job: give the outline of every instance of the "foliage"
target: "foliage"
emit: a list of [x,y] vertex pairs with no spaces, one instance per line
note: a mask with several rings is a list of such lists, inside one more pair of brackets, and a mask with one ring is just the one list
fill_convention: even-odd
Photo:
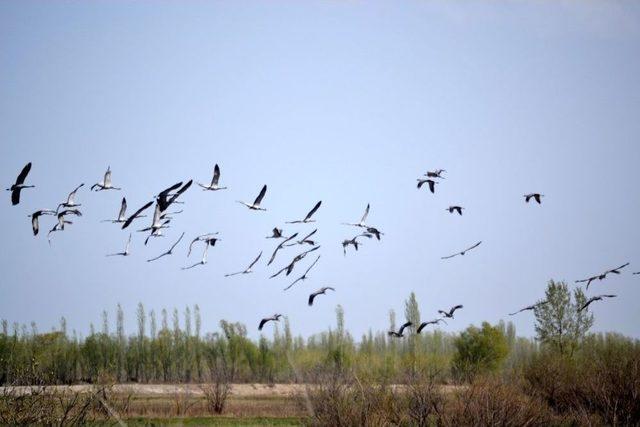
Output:
[[492,326],[484,321],[481,328],[471,326],[461,333],[459,337],[455,340],[456,353],[453,360],[453,366],[459,377],[466,380],[471,379],[476,375],[481,373],[494,372],[499,368],[506,358],[508,354],[508,347],[506,338],[500,328]]
[[546,304],[537,306],[534,311],[536,319],[535,328],[538,340],[545,345],[562,354],[573,352],[576,347],[589,330],[593,323],[593,315],[586,310],[578,310],[586,303],[586,298],[581,288],[576,288],[573,293],[573,299],[566,283],[551,280],[548,284],[545,294]]

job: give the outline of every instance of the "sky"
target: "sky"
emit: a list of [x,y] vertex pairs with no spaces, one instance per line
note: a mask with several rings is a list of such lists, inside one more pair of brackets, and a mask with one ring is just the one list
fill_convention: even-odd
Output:
[[[200,305],[204,332],[218,330],[219,319],[246,323],[250,337],[258,338],[257,321],[276,312],[288,315],[293,333],[308,336],[335,325],[335,307],[342,304],[347,327],[356,338],[370,330],[386,330],[390,308],[402,319],[405,299],[415,291],[424,320],[435,317],[439,309],[465,305],[443,329],[452,333],[483,321],[513,320],[519,335],[534,336],[534,318],[530,312],[511,317],[506,314],[540,300],[550,279],[574,282],[630,261],[624,274],[594,283],[586,294],[615,293],[619,298],[593,304],[594,331],[614,331],[640,339],[640,277],[630,273],[640,270],[640,169],[640,4],[636,2],[454,1],[337,1],[135,2],[4,1],[0,3],[0,181],[8,188],[27,161],[34,164],[26,182],[37,186],[23,191],[20,205],[11,207],[8,191],[1,206],[0,318],[50,329],[64,316],[70,328],[86,336],[91,322],[99,328],[103,309],[114,319],[117,303],[123,306],[126,330],[133,334],[138,301],[149,311]],[[145,235],[134,231],[130,257],[104,257],[123,250],[129,231],[99,220],[114,218],[125,195],[131,212],[173,183],[192,179],[207,183],[217,162],[222,170],[221,182],[229,190],[209,193],[192,186],[165,236],[143,244]],[[269,268],[265,264],[277,242],[265,238],[275,226],[303,234],[317,227],[321,258],[306,281],[282,291],[315,258],[308,256],[289,277],[268,278],[301,250],[288,247]],[[84,215],[47,243],[46,231],[54,225],[53,217],[41,217],[41,234],[34,238],[27,215],[39,208],[54,208],[79,183],[87,184],[76,196]],[[382,242],[366,240],[360,250],[343,255],[341,241],[360,232],[341,223],[358,221],[367,203],[372,204],[368,222],[383,231]],[[201,248],[188,259],[186,243],[196,235],[218,231],[222,240],[208,251],[208,264],[184,272],[181,268],[199,260]],[[416,188],[416,178],[438,167],[447,171],[433,194]],[[108,165],[121,191],[90,192],[88,186],[99,181]],[[234,201],[252,201],[266,183],[265,212],[250,211]],[[150,264],[144,261],[165,251],[183,231],[187,234],[172,256]],[[283,222],[303,217],[321,199],[316,223],[293,226]],[[242,270],[261,251],[265,251],[253,274],[224,278],[224,274]],[[308,293],[326,284],[337,289],[307,307]],[[483,245],[461,258],[439,259],[481,240]],[[543,205],[524,204],[523,193],[543,192]],[[464,216],[447,213],[448,205],[464,205]],[[133,224],[133,230],[148,226],[146,217]]]

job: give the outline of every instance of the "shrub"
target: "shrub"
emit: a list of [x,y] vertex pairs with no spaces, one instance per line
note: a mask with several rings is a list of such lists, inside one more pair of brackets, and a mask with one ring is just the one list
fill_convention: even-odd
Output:
[[474,326],[467,328],[454,342],[456,353],[453,360],[453,369],[458,378],[467,381],[471,380],[478,374],[492,372],[498,369],[508,355],[508,347],[506,339],[504,335],[500,329],[492,326],[485,321],[480,329]]

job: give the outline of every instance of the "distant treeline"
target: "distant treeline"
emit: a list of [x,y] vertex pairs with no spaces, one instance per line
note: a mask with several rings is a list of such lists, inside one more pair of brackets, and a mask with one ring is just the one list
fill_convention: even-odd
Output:
[[[493,326],[487,323],[453,334],[427,328],[418,335],[413,327],[403,338],[389,337],[387,331],[369,332],[357,340],[345,329],[343,308],[336,306],[336,326],[306,339],[292,335],[288,319],[273,323],[273,336],[269,339],[263,335],[257,342],[248,339],[245,325],[221,320],[219,331],[203,334],[199,306],[187,307],[180,313],[176,308],[170,313],[163,309],[158,317],[154,310],[147,313],[140,302],[137,309],[137,334],[126,337],[123,312],[119,304],[116,311],[115,330],[111,330],[107,312],[103,312],[101,330],[97,332],[92,324],[87,338],[79,338],[75,332],[69,333],[63,317],[57,332],[39,333],[35,324],[28,327],[3,321],[0,336],[0,384],[19,384],[36,380],[58,384],[117,382],[165,383],[188,382],[207,382],[223,373],[225,380],[233,382],[259,382],[264,383],[313,381],[312,375],[346,369],[380,381],[403,382],[407,373],[428,370],[438,372],[443,381],[459,380],[468,382],[476,373],[489,372],[518,373],[546,348],[571,358],[584,341],[600,342],[600,348],[605,348],[610,336],[587,334],[594,315],[576,310],[584,296],[578,291],[574,292],[576,301],[572,302],[567,284],[550,282],[547,292],[548,304],[535,310],[537,339],[517,338],[514,324],[501,322]],[[405,302],[404,318],[420,325],[419,305],[413,292]],[[635,351],[640,347],[638,341],[611,334],[617,342],[623,342]],[[396,313],[389,311],[389,330],[397,330]]]
[[[59,329],[53,332],[39,333],[35,324],[30,327],[14,324],[10,327],[7,321],[3,320],[0,338],[0,384],[10,384],[20,382],[22,378],[31,378],[33,373],[54,383],[65,384],[84,382],[93,383],[105,380],[123,382],[201,382],[209,380],[212,370],[219,369],[221,359],[231,380],[237,382],[291,382],[304,380],[296,377],[296,371],[307,372],[324,367],[346,367],[362,365],[384,378],[397,379],[407,367],[428,364],[448,368],[455,351],[454,342],[456,335],[436,330],[406,337],[401,339],[388,337],[386,331],[370,332],[362,336],[358,343],[345,328],[343,308],[336,306],[336,327],[307,338],[292,335],[288,319],[273,325],[273,336],[269,339],[263,336],[256,342],[247,338],[245,325],[221,320],[219,332],[202,334],[199,306],[188,307],[181,313],[175,308],[171,314],[163,309],[158,317],[154,311],[147,313],[140,302],[137,311],[138,334],[125,336],[123,311],[118,304],[114,331],[111,327],[106,311],[102,315],[102,326],[99,332],[92,325],[89,335],[81,340],[75,332],[68,333],[65,318],[61,319]],[[536,343],[520,338],[516,339],[514,325],[500,323],[499,327],[506,337],[514,355],[524,357],[536,348]],[[407,302],[406,317],[419,322],[417,303],[413,294]],[[390,329],[396,329],[395,313],[390,312]]]

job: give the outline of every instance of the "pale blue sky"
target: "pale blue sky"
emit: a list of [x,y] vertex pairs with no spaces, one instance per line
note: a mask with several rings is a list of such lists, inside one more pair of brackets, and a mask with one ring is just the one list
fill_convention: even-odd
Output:
[[[576,280],[629,261],[632,265],[622,276],[595,283],[590,294],[613,292],[620,298],[593,305],[597,331],[613,330],[640,338],[640,277],[629,274],[640,269],[640,170],[640,5],[636,2],[437,2],[429,1],[121,2],[4,2],[0,4],[0,177],[5,189],[28,160],[34,163],[29,179],[38,189],[24,191],[21,205],[12,208],[7,192],[0,216],[3,227],[0,291],[0,317],[19,322],[35,321],[46,331],[64,314],[70,326],[86,334],[89,322],[100,323],[100,312],[122,303],[131,333],[139,300],[150,310],[200,304],[204,331],[217,330],[219,318],[246,323],[253,338],[259,318],[277,311],[289,315],[294,332],[309,335],[333,324],[336,303],[345,306],[347,327],[357,336],[369,329],[386,329],[389,308],[403,315],[403,300],[415,290],[425,319],[458,302],[466,306],[444,330],[456,331],[485,320],[494,322],[543,296],[547,279]],[[167,237],[142,246],[143,235],[135,235],[130,258],[104,258],[122,249],[129,232],[98,221],[116,215],[123,194],[132,210],[172,183],[191,178],[207,182],[214,164],[219,162],[226,191],[213,194],[194,189],[185,194],[185,213],[177,218]],[[262,249],[267,257],[276,242],[263,239],[272,227],[304,215],[318,199],[324,202],[317,214],[322,257],[308,281],[282,293],[289,280],[266,278],[297,252],[291,249],[267,269],[262,260],[252,275],[224,279],[223,274],[240,270]],[[33,238],[27,213],[56,205],[80,182],[97,183],[108,164],[122,192],[78,193],[85,214],[48,246],[45,233]],[[220,230],[223,241],[209,251],[209,264],[186,272],[179,268],[190,263],[183,243],[172,257],[150,264],[143,261],[164,251],[184,230],[188,237]],[[360,252],[343,256],[340,242],[357,231],[339,223],[358,220],[368,201],[372,205],[369,221],[386,232],[382,243],[366,241]],[[434,196],[415,189],[415,178],[431,168],[449,171]],[[268,212],[251,212],[233,201],[253,199],[263,184],[270,186],[263,202]],[[318,299],[313,309],[305,305],[308,293],[323,285],[333,285],[338,292]],[[513,318],[519,334],[533,335],[533,315],[526,313]],[[467,256],[442,262],[439,258],[479,240],[485,243]],[[546,194],[542,206],[524,204],[522,194],[537,191]],[[467,207],[463,218],[445,212],[450,203]],[[43,218],[42,229],[51,228],[51,218]],[[306,224],[294,230],[313,230]]]

